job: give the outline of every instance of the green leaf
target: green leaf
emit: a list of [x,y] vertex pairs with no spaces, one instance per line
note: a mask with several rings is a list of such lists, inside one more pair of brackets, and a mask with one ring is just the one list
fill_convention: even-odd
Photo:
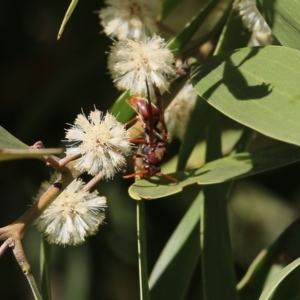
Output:
[[199,12],[189,23],[187,23],[184,29],[168,43],[167,47],[172,51],[175,57],[179,54],[181,50],[192,37],[196,32],[198,29],[204,22],[209,13],[214,9],[219,2],[219,0],[210,0]]
[[288,47],[300,50],[300,1],[294,1],[276,0],[278,1],[270,0],[264,0],[262,4],[261,11],[276,37],[282,45]]
[[128,91],[124,91],[126,92],[123,92],[110,109],[110,113],[117,117],[118,121],[124,123],[131,119],[134,114],[134,110],[128,105],[126,101],[130,96]]
[[145,205],[144,201],[140,201],[136,203],[137,213],[137,232],[138,252],[139,274],[140,299],[146,300],[150,300],[150,294],[148,282],[148,278],[147,257],[147,251],[146,224]]
[[259,299],[260,300],[265,300],[270,299],[271,296],[277,287],[284,278],[291,272],[300,265],[300,258],[297,259],[287,266],[280,272],[275,277],[267,286],[264,290]]
[[58,154],[63,152],[63,149],[40,149],[38,150],[34,149],[30,149],[30,147],[16,138],[2,127],[0,125],[0,161],[12,160],[16,159],[39,158],[45,155]]
[[[252,263],[249,268],[243,279],[239,282],[238,287],[240,298],[240,300],[247,300],[258,299],[268,278],[274,266],[284,266],[289,263],[291,259],[295,258],[300,256],[300,244],[298,243],[300,231],[300,221],[298,220],[292,224],[268,247],[262,250]],[[298,279],[293,286],[289,285],[289,293],[294,292],[294,296],[298,293],[299,289]],[[274,299],[290,299],[294,297],[285,297],[282,296]],[[278,291],[280,290],[282,283],[279,287]],[[277,294],[277,289],[275,295]]]
[[227,201],[226,196],[231,183],[223,183],[217,185],[204,187],[204,195],[203,210],[201,220],[201,244],[202,272],[204,292],[204,298],[208,300],[223,299],[238,299],[236,287],[236,283],[230,239],[227,216]]
[[299,71],[300,67],[300,52],[289,48],[274,46],[265,47],[245,48],[217,56],[206,59],[193,68],[192,82],[198,94],[210,104],[231,118],[249,127],[273,138],[294,144],[300,145],[300,136],[297,129],[300,128],[300,84],[299,86],[300,75]]
[[0,161],[2,161],[20,159],[41,158],[42,156],[54,154],[58,154],[63,153],[63,149],[59,148],[52,149],[50,148],[48,149],[38,149],[40,150],[34,149],[23,150],[17,149],[0,149]]
[[283,143],[279,143],[273,146],[251,152],[246,152],[219,159],[206,164],[200,168],[172,173],[170,175],[179,181],[178,184],[172,183],[165,178],[161,177],[152,177],[147,180],[139,180],[129,187],[129,194],[133,199],[140,200],[141,198],[148,199],[155,199],[181,192],[184,187],[193,184],[198,184],[203,185],[219,183],[227,181],[250,176],[296,162],[300,160],[300,151],[299,147]]
[[[283,279],[279,285],[275,290],[272,296],[272,300],[293,299],[299,299],[299,284],[300,268],[296,268]],[[278,264],[276,267],[278,268]],[[281,267],[280,265],[279,268]]]
[[227,21],[224,27],[215,50],[214,53],[215,55],[218,54],[235,49],[247,46],[251,35],[251,32],[243,26],[242,21],[238,14],[239,14],[237,10],[233,9],[233,7],[231,4],[231,10],[228,17]]
[[[237,295],[235,274],[227,215],[227,200],[226,196],[230,187],[229,182],[212,186],[206,186],[203,188],[204,198],[201,208],[200,231],[201,259],[204,299],[208,300],[223,299],[238,299]],[[219,113],[213,124],[209,125],[206,136],[207,149],[206,154],[206,162],[222,157],[221,148],[221,141],[220,118]]]
[[2,127],[0,125],[0,149],[6,148],[21,149],[27,149],[30,147],[25,144],[12,135]]
[[88,299],[90,295],[90,291],[92,279],[92,262],[90,258],[91,252],[88,243],[83,243],[82,245],[75,247],[68,247],[64,249],[65,255],[65,262],[64,287],[64,294],[61,298],[65,300],[84,299]]
[[[195,146],[199,140],[204,134],[207,127],[212,121],[216,115],[217,111],[209,105],[202,99],[198,96],[195,107],[191,114],[186,130],[187,134],[185,134],[184,138],[181,144],[178,159],[177,170],[181,170],[185,169],[186,164]],[[193,129],[197,128],[197,130]]]
[[203,194],[201,191],[180,222],[168,241],[155,264],[149,279],[149,284],[152,298],[157,300],[174,299],[184,299],[185,294],[195,267],[199,257],[199,230],[200,208],[201,203],[203,200]]
[[52,300],[51,293],[50,270],[50,265],[51,245],[47,242],[46,242],[44,238],[41,240],[40,259],[40,277],[41,285],[40,283],[41,288],[41,292],[44,300]]
[[61,25],[57,36],[57,40],[59,40],[60,39],[66,25],[74,10],[78,2],[78,0],[72,0],[68,8]]

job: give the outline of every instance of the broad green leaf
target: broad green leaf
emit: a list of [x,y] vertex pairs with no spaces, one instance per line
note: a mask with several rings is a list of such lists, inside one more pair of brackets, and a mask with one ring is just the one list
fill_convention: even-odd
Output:
[[0,126],[0,149],[6,148],[21,149],[29,149],[29,146],[28,146],[19,140],[7,131],[4,128]]
[[300,128],[300,87],[299,83],[300,77],[300,52],[289,48],[274,46],[265,47],[245,48],[210,58],[204,60],[194,67],[193,71],[192,82],[198,94],[210,104],[229,117],[253,129],[271,137],[280,140],[293,144],[300,145],[300,136],[297,129]]
[[250,176],[296,162],[300,160],[300,148],[292,145],[281,143],[279,143],[273,146],[251,152],[246,152],[219,159],[206,164],[200,168],[172,173],[170,175],[178,180],[178,183],[172,183],[163,177],[152,177],[147,180],[139,180],[129,187],[129,194],[133,199],[140,200],[141,198],[148,199],[155,199],[181,192],[184,187],[193,184],[207,185],[208,184],[214,184]]
[[300,258],[297,259],[287,266],[270,282],[264,290],[259,299],[260,300],[266,300],[270,299],[271,296],[277,287],[286,276],[290,273],[296,268],[300,265]]
[[61,25],[57,36],[57,40],[59,40],[60,39],[66,25],[74,10],[78,2],[78,0],[72,0],[68,8]]
[[152,298],[157,300],[174,299],[183,299],[191,278],[194,269],[199,257],[199,231],[200,205],[203,200],[203,194],[201,191],[186,213],[169,239],[158,259],[153,269],[149,280],[149,284]]
[[[204,165],[206,144],[204,140],[196,145],[190,155],[188,160],[186,164],[186,169],[192,169]],[[222,153],[227,156],[233,148],[236,143],[241,136],[242,132],[241,130],[224,130],[222,134]],[[162,165],[162,172],[166,174],[177,171],[175,166],[178,162],[178,156],[175,156]]]
[[263,0],[261,7],[261,11],[276,37],[282,45],[288,47],[300,50],[300,1],[270,0]]
[[210,0],[189,23],[187,23],[184,29],[168,43],[167,47],[172,51],[175,57],[179,54],[181,50],[192,37],[198,29],[200,26],[205,20],[208,15],[216,6],[219,2],[219,0]]
[[48,149],[39,149],[41,150],[31,149],[26,150],[20,149],[0,149],[0,161],[13,160],[18,159],[22,159],[39,158],[46,155],[57,154],[63,153],[63,149],[59,148],[52,149],[50,148]]

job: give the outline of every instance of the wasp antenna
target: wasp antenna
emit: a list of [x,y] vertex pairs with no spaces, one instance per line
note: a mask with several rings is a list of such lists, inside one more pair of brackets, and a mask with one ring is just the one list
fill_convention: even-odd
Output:
[[154,83],[153,86],[155,94],[157,101],[157,106],[159,113],[159,121],[161,122],[162,128],[162,135],[165,141],[166,139],[166,142],[169,138],[169,136],[166,124],[164,118],[164,104],[162,96],[159,89],[158,88]]

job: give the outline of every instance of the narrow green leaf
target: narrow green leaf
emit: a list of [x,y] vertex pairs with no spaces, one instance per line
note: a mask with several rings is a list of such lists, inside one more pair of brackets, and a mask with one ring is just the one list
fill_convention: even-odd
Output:
[[72,0],[68,8],[61,25],[57,36],[57,40],[59,40],[61,37],[65,27],[75,8],[78,2],[78,0]]
[[43,298],[39,290],[35,279],[32,273],[26,273],[25,275],[31,289],[31,291],[35,300],[43,300]]
[[4,148],[23,149],[27,149],[30,147],[25,144],[12,135],[2,127],[0,125],[0,148]]
[[294,144],[300,145],[300,136],[297,131],[300,126],[300,86],[298,83],[300,79],[300,62],[299,58],[300,52],[289,48],[274,46],[247,48],[238,50],[204,60],[194,67],[192,82],[198,94],[210,104],[231,118],[249,127],[273,138]]
[[246,274],[238,284],[237,286],[239,293],[239,300],[248,300],[257,299],[261,293],[262,289],[267,277],[273,261],[276,254],[274,249],[275,247],[268,249],[270,250],[265,249],[259,253],[259,254],[252,263],[248,269]]
[[118,121],[124,123],[131,119],[134,114],[134,110],[128,105],[126,101],[129,97],[130,96],[128,91],[124,91],[126,92],[123,92],[110,109],[110,113],[117,117]]
[[227,21],[224,27],[215,50],[214,55],[240,48],[246,47],[249,41],[251,34],[251,32],[243,26],[242,21],[238,14],[238,11],[234,9],[232,5],[230,5],[230,12],[228,16]]
[[[240,300],[247,300],[258,299],[261,294],[266,282],[269,277],[271,271],[274,266],[280,266],[284,267],[286,265],[293,259],[300,256],[300,244],[298,243],[300,231],[300,221],[298,220],[292,224],[268,247],[262,250],[261,252],[252,263],[249,268],[243,279],[239,282],[238,287],[240,298]],[[293,284],[287,283],[289,287],[289,293],[297,294],[299,290],[298,280]],[[275,292],[274,299],[291,299],[288,297],[284,297],[282,293],[281,297],[277,298],[277,289]],[[279,293],[284,292],[280,289],[282,284],[289,280],[287,277],[278,288]],[[287,296],[288,293],[284,295]]]
[[140,299],[145,300],[150,300],[150,294],[148,282],[148,278],[147,257],[147,245],[146,236],[145,213],[145,205],[144,201],[140,201],[136,203],[137,211],[137,237],[138,247],[139,269],[139,273],[140,295]]
[[69,247],[65,249],[65,253],[67,250],[66,262],[66,266],[64,290],[65,290],[62,299],[66,300],[83,299],[87,299],[90,291],[90,285],[92,281],[91,275],[91,271],[90,252],[88,248],[88,242],[76,247]]
[[272,296],[272,300],[293,299],[299,299],[299,286],[300,268],[296,268],[283,279],[279,285],[275,290]]
[[40,277],[41,285],[40,283],[41,288],[41,292],[44,300],[52,300],[51,293],[50,270],[50,264],[51,246],[50,244],[46,242],[44,238],[41,240],[40,259]]
[[227,213],[227,201],[226,196],[229,188],[228,183],[224,183],[211,186],[204,187],[204,196],[205,194],[201,223],[201,243],[202,249],[201,253],[202,263],[202,271],[205,299],[209,300],[222,299],[238,299],[236,287],[236,283],[230,239],[228,226]]
[[[214,118],[217,112],[214,108],[209,105],[202,99],[198,96],[194,110],[193,110],[188,123],[186,131],[189,134],[185,134],[184,138],[181,144],[178,159],[177,170],[181,170],[185,169],[186,164],[195,146],[199,140],[204,134],[207,127],[211,122]],[[197,130],[193,129],[197,128]]]
[[199,28],[203,23],[208,15],[216,6],[219,2],[219,0],[210,0],[199,12],[189,23],[187,23],[184,29],[168,43],[167,47],[172,51],[175,57],[177,57],[181,50],[192,37]]
[[139,180],[129,187],[129,194],[133,199],[140,200],[141,198],[148,199],[155,199],[181,192],[184,187],[193,184],[205,185],[218,183],[250,176],[296,162],[300,160],[300,151],[299,147],[283,143],[279,143],[273,146],[251,152],[246,152],[219,159],[206,164],[201,168],[171,173],[171,176],[179,180],[178,184],[172,183],[165,178],[161,177],[152,177],[147,180]]
[[277,287],[284,278],[296,268],[300,265],[300,258],[297,259],[287,266],[270,282],[264,290],[259,299],[260,300],[266,300],[270,299],[271,296]]
[[[232,254],[227,214],[227,200],[226,196],[228,191],[228,183],[203,187],[204,197],[201,209],[200,232],[201,258],[202,276],[204,295],[204,299],[208,300],[223,299],[238,299],[236,287],[236,283],[233,259]],[[221,157],[221,135],[220,124],[218,115],[215,122],[208,127],[208,131],[206,137],[207,148],[206,157],[206,161],[217,159]]]
[[201,203],[203,200],[203,193],[200,192],[186,213],[169,239],[155,265],[152,271],[149,281],[152,298],[157,300],[174,299],[184,299],[185,294],[195,267],[199,257],[199,230],[200,208]]

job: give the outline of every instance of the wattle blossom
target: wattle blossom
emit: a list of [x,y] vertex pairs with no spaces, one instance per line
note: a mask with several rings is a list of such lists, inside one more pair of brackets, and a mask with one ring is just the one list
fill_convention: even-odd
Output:
[[272,32],[270,28],[252,0],[242,0],[234,5],[237,10],[238,10],[243,22],[244,26],[248,28],[249,30],[253,32],[252,39],[252,46],[256,46],[270,44],[272,40]]
[[[95,234],[98,230],[98,226],[103,223],[105,217],[103,212],[106,205],[106,198],[98,196],[98,193],[95,191],[91,193],[82,189],[85,183],[79,179],[73,181],[52,203],[35,222],[39,231],[44,234],[48,242],[63,245],[75,245],[83,243],[86,237]],[[41,187],[39,194],[40,195],[46,191],[50,186],[50,182],[44,182]]]
[[149,1],[145,0],[106,0],[105,3],[108,6],[99,11],[99,15],[104,31],[107,35],[115,37],[120,40],[126,38],[138,40],[157,32],[156,20],[159,14],[161,7],[161,3],[157,0],[153,0]]
[[130,137],[123,123],[118,122],[114,116],[108,113],[104,116],[102,112],[96,110],[90,112],[88,119],[84,114],[79,114],[71,128],[66,131],[66,137],[69,143],[71,143],[67,149],[67,156],[80,155],[82,156],[76,160],[74,168],[82,172],[86,172],[92,175],[96,175],[102,171],[104,178],[112,178],[116,172],[126,165],[126,161],[125,156],[131,153]]
[[193,87],[190,83],[187,83],[181,90],[167,108],[164,115],[165,117],[165,121],[167,125],[170,136],[170,138],[178,137],[182,141],[185,134],[188,122],[191,114],[195,106],[197,95]]
[[173,66],[174,62],[174,56],[166,47],[165,40],[158,36],[153,36],[152,38],[148,38],[144,41],[137,41],[126,39],[115,43],[111,48],[108,60],[108,67],[117,88],[121,90],[129,90],[131,95],[136,95],[144,97],[148,97],[146,83],[147,82],[149,86],[151,95],[153,95],[153,84],[160,90],[161,94],[169,88],[169,79],[176,74]]

